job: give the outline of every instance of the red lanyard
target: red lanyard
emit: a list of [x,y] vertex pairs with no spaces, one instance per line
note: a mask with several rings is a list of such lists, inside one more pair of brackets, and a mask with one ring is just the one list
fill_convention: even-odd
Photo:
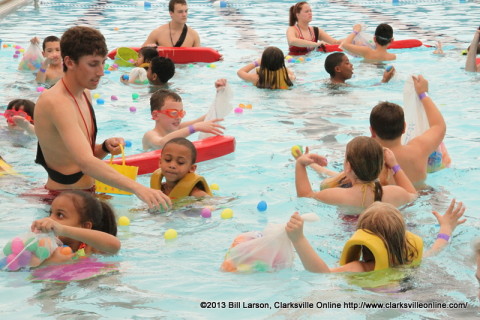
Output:
[[[93,138],[90,134],[89,130],[82,112],[76,99],[68,88],[64,82],[64,80],[63,78],[61,79],[64,86],[67,91],[73,99],[74,100],[78,110],[80,114],[86,129],[88,137],[92,140],[91,141],[92,151],[94,152],[95,141],[94,143]],[[84,98],[87,100],[87,104],[88,106],[88,101],[86,97]],[[91,115],[91,111],[89,106],[90,115]],[[93,118],[92,120],[92,127],[93,125]],[[84,95],[85,97],[85,92]]]

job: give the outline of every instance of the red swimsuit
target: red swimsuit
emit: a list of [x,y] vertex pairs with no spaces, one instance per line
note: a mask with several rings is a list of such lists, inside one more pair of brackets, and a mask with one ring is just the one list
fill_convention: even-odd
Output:
[[[302,55],[314,50],[316,48],[310,47],[311,48],[305,47],[303,47],[289,46],[289,54],[292,55]],[[315,35],[312,31],[313,28],[309,27],[310,37],[310,39],[313,39],[312,42],[317,42],[318,40]],[[299,39],[307,40],[303,37],[303,35],[298,25],[293,26],[297,29],[299,35]]]

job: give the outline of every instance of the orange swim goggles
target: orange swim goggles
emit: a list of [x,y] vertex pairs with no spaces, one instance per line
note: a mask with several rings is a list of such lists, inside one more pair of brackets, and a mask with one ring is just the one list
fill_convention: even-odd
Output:
[[166,109],[164,110],[160,110],[152,112],[155,113],[153,114],[158,113],[164,114],[171,118],[175,119],[180,118],[180,119],[184,117],[186,115],[186,111],[182,110],[174,109]]
[[13,118],[13,116],[21,116],[31,123],[33,123],[33,119],[25,112],[23,110],[19,110],[9,109],[4,112],[3,115],[7,120],[7,122],[13,125],[15,124]]

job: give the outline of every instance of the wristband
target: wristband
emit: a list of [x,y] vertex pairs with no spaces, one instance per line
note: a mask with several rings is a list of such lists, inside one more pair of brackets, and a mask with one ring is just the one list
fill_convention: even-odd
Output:
[[440,233],[437,235],[437,239],[442,239],[448,242],[449,242],[450,236],[444,233]]
[[108,140],[105,140],[102,144],[102,150],[107,153],[110,153],[106,145],[106,141]]
[[399,164],[396,165],[392,167],[392,168],[394,175],[400,170],[401,170],[401,168]]
[[46,69],[40,68],[39,70],[40,72],[45,73],[46,71]]
[[359,32],[354,30],[351,32],[356,35],[358,35]]
[[427,97],[428,97],[428,96],[427,92],[423,92],[423,93],[418,94],[419,99],[422,100]]
[[196,132],[195,127],[194,129],[193,125],[189,125],[188,128],[190,134],[192,134]]
[[259,65],[257,61],[255,60],[254,59],[253,63],[255,67],[259,67]]

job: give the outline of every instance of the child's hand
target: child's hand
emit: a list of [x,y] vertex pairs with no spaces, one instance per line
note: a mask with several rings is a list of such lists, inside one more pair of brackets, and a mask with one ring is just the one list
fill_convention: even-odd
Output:
[[384,160],[386,167],[390,169],[394,167],[394,166],[398,164],[397,159],[396,161],[395,154],[388,148],[383,147],[384,155]]
[[16,115],[12,117],[12,119],[16,126],[17,126],[25,130],[29,127],[30,124],[31,123],[22,116]]
[[50,257],[43,262],[42,265],[57,264],[66,263],[71,262],[73,257],[74,257],[75,253],[67,254],[67,255],[62,253],[61,251],[62,247],[57,247],[54,251],[50,256]]
[[227,79],[222,79],[224,78],[216,80],[215,85],[215,87],[217,90],[218,91],[222,89],[226,86],[227,82]]
[[298,157],[296,161],[300,164],[304,166],[307,166],[313,163],[315,163],[321,166],[326,166],[328,162],[326,158],[317,154],[311,154],[309,153],[309,149],[307,146],[304,154]]
[[428,82],[422,75],[418,75],[418,77],[412,76],[412,77],[417,95],[418,94],[428,92]]
[[303,230],[303,226],[304,222],[302,218],[297,211],[291,217],[289,221],[286,225],[285,230],[286,231],[289,238],[292,242],[296,242],[301,239],[304,238]]
[[61,233],[63,226],[59,223],[50,218],[44,218],[35,221],[32,223],[31,228],[32,232],[38,232],[38,231],[46,233],[53,231],[57,237],[58,236],[62,234]]
[[203,133],[209,133],[217,135],[222,135],[225,128],[216,122],[224,121],[222,120],[224,119],[215,119],[208,121],[204,121],[193,124],[195,131],[205,132]]
[[356,33],[361,32],[362,26],[361,24],[355,24],[353,27],[353,31],[358,32]]
[[450,205],[444,215],[440,215],[438,212],[434,211],[432,212],[438,221],[440,225],[440,233],[445,233],[448,235],[452,234],[457,225],[463,224],[467,220],[465,219],[459,220],[464,214],[466,208],[464,207],[462,202],[458,202],[456,206],[455,205],[456,201],[453,198]]
[[40,40],[36,37],[34,37],[30,39],[30,43],[34,45],[38,45],[40,44]]
[[394,69],[393,65],[389,71],[385,70],[383,75],[382,82],[385,83],[389,82],[394,75],[395,73],[395,67]]

